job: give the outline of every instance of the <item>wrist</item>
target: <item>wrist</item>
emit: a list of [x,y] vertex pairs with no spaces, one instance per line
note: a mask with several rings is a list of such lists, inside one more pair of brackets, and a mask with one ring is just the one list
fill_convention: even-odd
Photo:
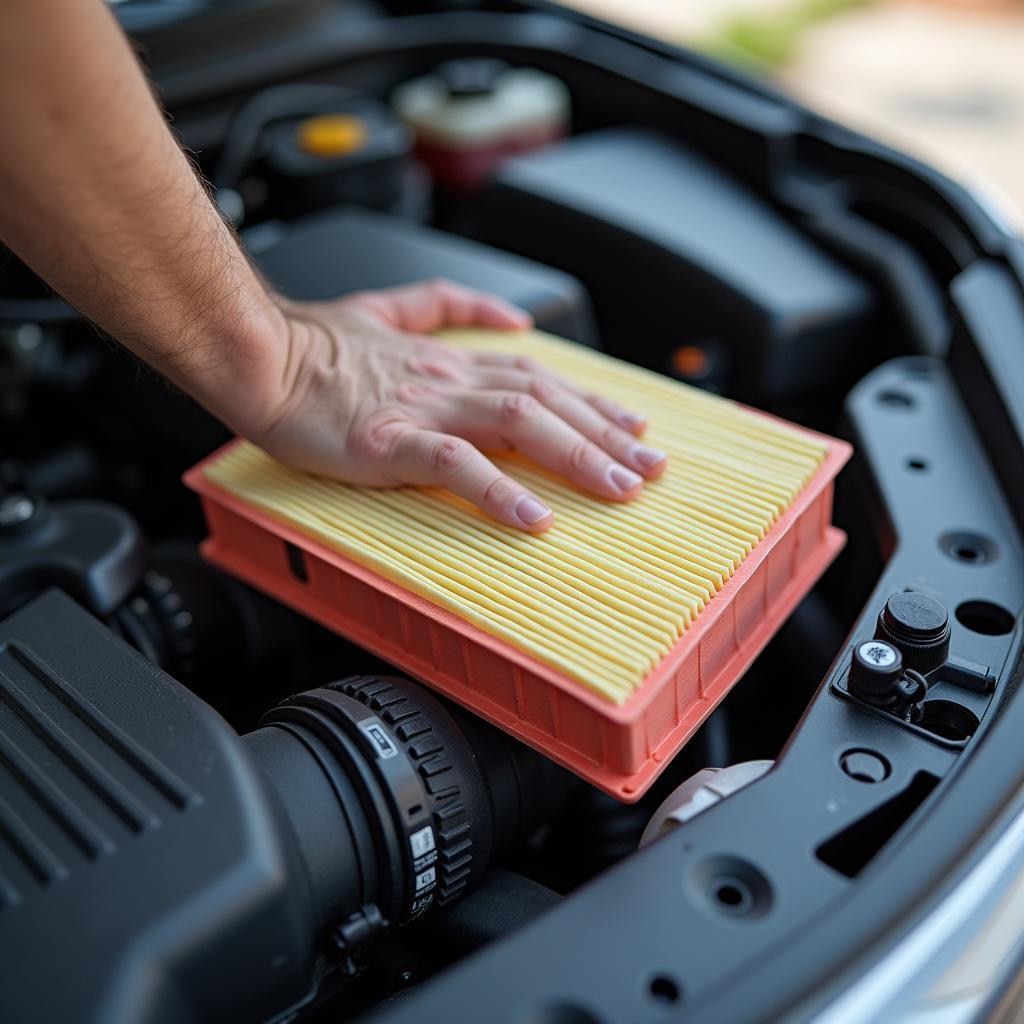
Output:
[[178,383],[215,416],[236,433],[248,436],[259,433],[274,417],[286,394],[293,340],[290,317],[267,295],[253,307],[239,312],[224,328],[223,333],[209,348],[218,355],[207,363],[198,362],[174,375]]

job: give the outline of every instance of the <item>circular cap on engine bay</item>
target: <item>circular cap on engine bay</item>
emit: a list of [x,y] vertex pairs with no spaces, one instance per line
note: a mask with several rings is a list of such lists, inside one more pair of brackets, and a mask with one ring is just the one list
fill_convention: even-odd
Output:
[[901,651],[905,667],[926,674],[944,663],[949,653],[950,629],[947,610],[941,601],[929,594],[916,591],[904,591],[892,594],[879,616],[875,636],[893,643]]
[[871,667],[881,670],[892,670],[898,667],[901,659],[898,650],[891,645],[882,641],[872,640],[860,644],[857,649],[857,657]]
[[299,148],[308,155],[327,158],[344,156],[357,151],[365,144],[368,133],[365,121],[361,118],[347,114],[326,114],[308,118],[299,123],[296,129],[296,141]]
[[849,676],[849,690],[856,696],[873,704],[888,704],[894,700],[896,688],[903,671],[903,662],[900,650],[892,644],[880,639],[873,639],[859,643],[854,649]]
[[920,640],[937,638],[941,635],[948,623],[948,614],[944,605],[937,599],[928,594],[914,591],[905,591],[892,595],[886,603],[885,616],[887,624],[901,629],[908,635]]

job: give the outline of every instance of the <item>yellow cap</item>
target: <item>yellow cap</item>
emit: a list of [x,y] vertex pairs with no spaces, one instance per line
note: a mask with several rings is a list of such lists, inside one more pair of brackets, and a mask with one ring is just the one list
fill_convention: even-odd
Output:
[[672,362],[675,369],[685,377],[699,377],[707,371],[709,363],[708,355],[703,348],[693,345],[685,345],[675,350],[672,356]]
[[297,144],[302,151],[310,155],[320,157],[335,157],[347,155],[361,148],[365,141],[367,133],[366,126],[362,119],[352,115],[330,114],[308,118],[299,124],[296,133]]

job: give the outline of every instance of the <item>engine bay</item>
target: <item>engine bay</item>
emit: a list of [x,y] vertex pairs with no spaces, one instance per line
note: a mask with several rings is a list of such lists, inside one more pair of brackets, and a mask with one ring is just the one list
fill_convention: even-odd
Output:
[[[1023,251],[962,188],[711,63],[542,3],[341,4],[199,4],[166,21],[155,3],[120,4],[178,134],[261,273],[285,297],[315,300],[441,276],[512,300],[550,333],[852,443],[855,457],[836,485],[835,518],[848,546],[641,800],[622,804],[375,656],[208,563],[197,550],[209,530],[181,474],[230,438],[222,425],[91,327],[9,255],[0,271],[0,937],[17,937],[11,1019],[166,1020],[507,1021],[511,1024],[770,1019],[814,1005],[950,868],[969,837],[980,833],[1016,769],[995,753],[1013,734],[1024,600],[1024,504]],[[457,112],[468,99],[486,113],[476,121]],[[77,963],[64,987],[47,980]]]

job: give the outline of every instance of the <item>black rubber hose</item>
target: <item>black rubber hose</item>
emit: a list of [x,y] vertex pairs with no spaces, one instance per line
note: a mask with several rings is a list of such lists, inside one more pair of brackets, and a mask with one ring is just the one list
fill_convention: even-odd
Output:
[[247,168],[256,156],[261,137],[268,126],[281,118],[301,116],[325,112],[338,102],[351,99],[354,94],[346,88],[325,83],[296,83],[271,87],[260,92],[240,107],[229,124],[220,156],[212,177],[212,183],[216,189],[233,189],[237,187]]

